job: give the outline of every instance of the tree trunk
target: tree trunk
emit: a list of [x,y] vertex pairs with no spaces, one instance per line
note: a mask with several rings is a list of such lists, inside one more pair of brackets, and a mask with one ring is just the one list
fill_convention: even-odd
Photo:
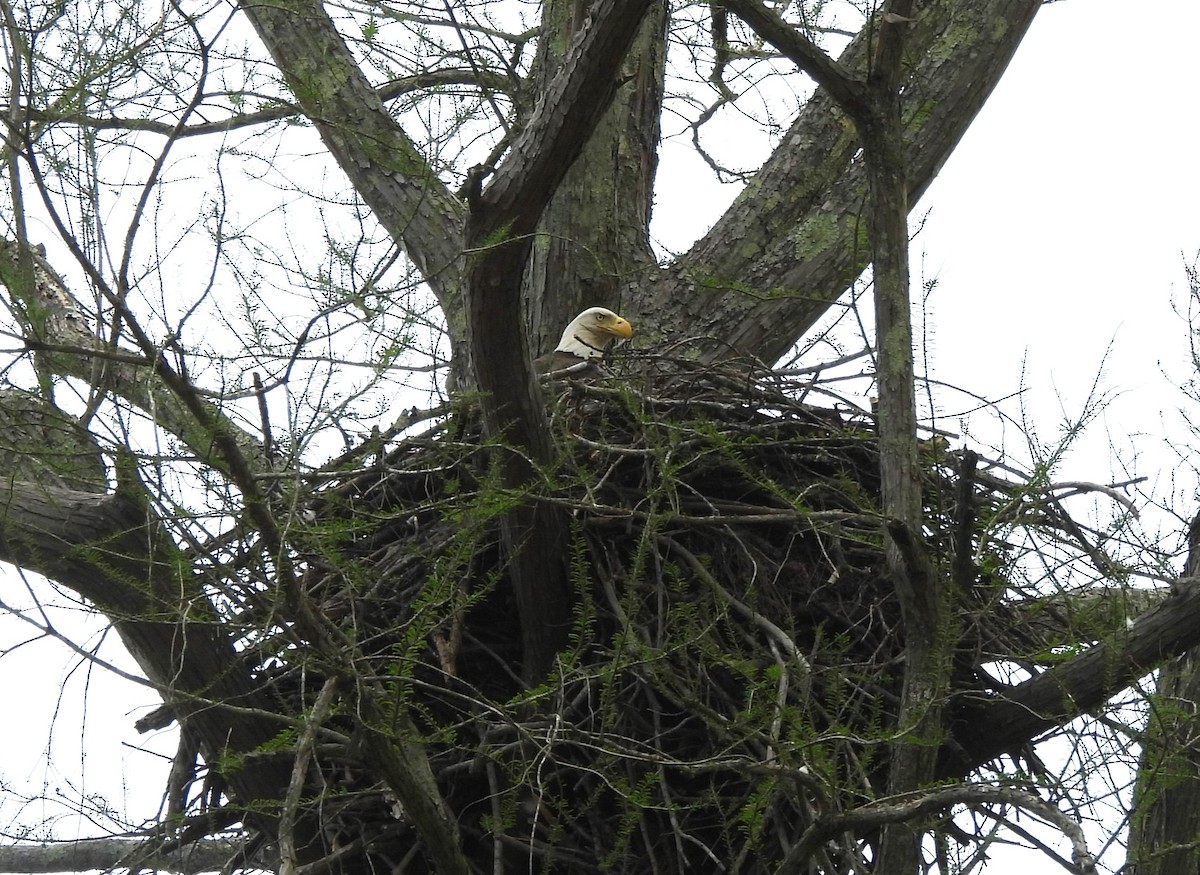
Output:
[[[1155,695],[1151,698],[1147,724],[1143,738],[1134,795],[1127,861],[1129,875],[1193,875],[1200,870],[1200,715],[1196,712],[1200,699],[1200,647],[1166,664],[1159,671]],[[1185,572],[1191,578],[1200,570],[1200,515],[1192,523],[1189,535],[1189,552]]]
[[[538,108],[487,188],[470,191],[466,241],[470,253],[467,289],[470,346],[481,396],[485,433],[502,443],[500,465],[503,486],[516,492],[537,488],[538,467],[552,464],[553,448],[540,390],[534,379],[522,315],[522,278],[533,247],[533,234],[550,200],[589,141],[617,92],[618,74],[652,0],[600,0],[591,7],[588,26],[573,37],[570,48],[539,95]],[[525,680],[538,683],[550,668],[569,631],[571,601],[567,576],[567,515],[557,507],[538,506],[527,498],[503,516],[502,533],[521,620]]]
[[[646,278],[658,273],[648,240],[664,83],[666,3],[652,3],[618,73],[621,83],[611,105],[544,212],[525,275],[526,305],[529,316],[529,334],[534,356],[553,350],[566,323],[589,306],[604,306],[621,313],[628,310]],[[552,0],[543,5],[543,23],[538,68],[541,81],[559,67],[580,20],[584,5],[576,0]]]
[[[933,572],[924,540],[921,475],[918,465],[908,242],[908,187],[899,91],[899,67],[906,23],[912,16],[911,2],[888,2],[880,21],[876,60],[867,83],[867,107],[855,117],[863,146],[869,194],[868,206],[875,309],[879,440],[883,512],[889,521],[888,568],[897,591],[904,618],[905,652],[904,678],[897,724],[898,737],[892,747],[887,791],[898,797],[927,788],[935,774],[938,748],[945,738],[944,710],[949,688],[950,656],[957,636],[947,625],[952,615],[946,597],[946,576]],[[901,822],[884,826],[878,864],[882,872],[919,872],[923,831],[921,823]],[[894,15],[900,23],[887,20]]]
[[1160,668],[1139,760],[1126,870],[1131,875],[1193,875],[1200,870],[1200,744],[1197,734],[1200,729],[1197,705],[1200,700],[1200,651],[1194,650]]

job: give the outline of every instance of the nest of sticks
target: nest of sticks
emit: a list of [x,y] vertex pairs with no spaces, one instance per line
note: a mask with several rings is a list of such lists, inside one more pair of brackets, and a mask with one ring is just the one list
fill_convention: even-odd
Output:
[[[596,872],[709,871],[773,872],[818,811],[847,808],[881,795],[900,695],[905,637],[899,604],[885,570],[877,446],[870,412],[813,406],[811,374],[794,377],[662,360],[643,363],[636,376],[554,381],[545,390],[560,460],[532,489],[519,495],[504,490],[470,404],[427,424],[425,432],[376,449],[372,463],[326,481],[315,491],[306,562],[308,596],[354,640],[369,671],[416,720],[443,794],[457,815],[467,856],[485,872],[500,858],[544,871]],[[987,695],[996,685],[986,665],[1050,647],[1010,606],[1012,547],[997,535],[1019,503],[1024,524],[1061,528],[1050,503],[1038,508],[1020,500],[1025,485],[978,470],[963,480],[963,457],[933,437],[922,442],[926,546],[944,573],[971,576],[960,588],[962,627],[952,676],[955,697]],[[575,601],[574,629],[552,677],[531,691],[519,679],[521,637],[497,522],[513,502],[530,500],[565,508],[571,519],[570,571]],[[373,775],[351,758],[321,770],[317,783],[328,833],[365,839],[392,865],[414,872],[426,868],[418,836]],[[319,685],[297,679],[319,667],[275,652],[263,655],[264,674],[292,714],[305,714]],[[862,848],[851,838],[822,847],[825,871],[855,870]]]

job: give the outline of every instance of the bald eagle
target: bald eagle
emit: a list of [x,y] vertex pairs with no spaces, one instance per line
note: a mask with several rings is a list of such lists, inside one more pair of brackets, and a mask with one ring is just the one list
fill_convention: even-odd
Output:
[[[535,359],[534,366],[537,373],[544,374],[561,371],[586,363],[595,364],[615,341],[627,339],[632,336],[633,328],[628,321],[610,310],[600,307],[592,307],[579,314],[565,328],[558,345],[554,351]],[[578,371],[589,372],[594,368],[582,367]]]

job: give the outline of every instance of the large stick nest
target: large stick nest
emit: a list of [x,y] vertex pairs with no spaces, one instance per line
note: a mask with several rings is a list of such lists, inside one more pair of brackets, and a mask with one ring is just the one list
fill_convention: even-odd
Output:
[[[500,447],[483,442],[470,404],[377,455],[370,467],[325,482],[315,493],[304,561],[309,598],[355,642],[362,655],[358,670],[384,686],[394,706],[416,714],[441,788],[458,817],[467,856],[484,871],[497,859],[559,871],[773,871],[818,812],[844,809],[882,794],[900,694],[905,640],[901,611],[885,568],[877,449],[871,416],[863,411],[822,409],[807,403],[812,381],[662,362],[652,376],[556,381],[546,388],[560,463],[519,494],[500,488],[495,470]],[[961,480],[964,459],[938,438],[921,442],[925,497],[924,543],[938,572],[953,580],[962,625],[953,668],[954,696],[985,695],[994,684],[983,667],[1000,656],[1015,660],[1045,648],[1004,602],[1011,552],[993,535],[1019,504],[1020,487],[980,472]],[[566,509],[571,519],[570,574],[577,606],[570,646],[545,684],[530,691],[519,680],[521,635],[498,533],[500,516],[520,500]],[[349,752],[324,763],[312,780],[331,841],[369,841],[387,861],[413,872],[426,866],[415,832],[370,771]],[[314,657],[264,652],[264,675],[291,714],[304,714],[320,686]],[[851,871],[861,862],[861,835],[821,847],[817,861],[827,871]],[[1024,523],[1054,525],[1051,505],[1023,504]]]

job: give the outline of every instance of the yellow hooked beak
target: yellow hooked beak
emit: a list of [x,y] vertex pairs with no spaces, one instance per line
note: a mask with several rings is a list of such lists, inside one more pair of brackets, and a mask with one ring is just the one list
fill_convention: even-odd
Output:
[[630,322],[618,315],[614,322],[603,326],[603,330],[617,337],[628,339],[632,337],[633,332],[633,328]]

